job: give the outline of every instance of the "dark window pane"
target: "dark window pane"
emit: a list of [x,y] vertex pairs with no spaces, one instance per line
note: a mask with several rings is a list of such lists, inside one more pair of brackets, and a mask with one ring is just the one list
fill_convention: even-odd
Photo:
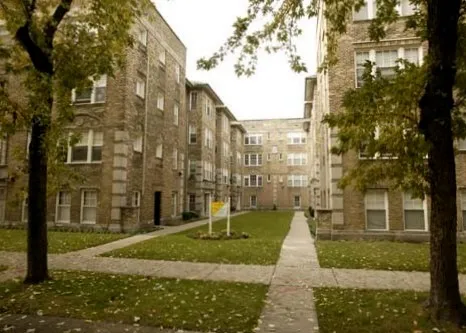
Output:
[[386,228],[386,214],[385,210],[367,210],[367,228],[373,230],[385,230]]
[[95,90],[95,102],[105,102],[106,98],[106,87],[96,87]]
[[102,147],[100,146],[94,146],[96,147],[92,147],[92,161],[101,161],[102,159]]
[[423,210],[405,210],[405,229],[410,230],[425,230],[424,212]]
[[75,102],[78,103],[89,103],[91,102],[92,88],[87,88],[89,89],[77,90],[76,89],[75,96]]
[[72,150],[72,154],[71,161],[74,162],[83,162],[87,161],[87,155],[88,147],[86,146],[74,146]]

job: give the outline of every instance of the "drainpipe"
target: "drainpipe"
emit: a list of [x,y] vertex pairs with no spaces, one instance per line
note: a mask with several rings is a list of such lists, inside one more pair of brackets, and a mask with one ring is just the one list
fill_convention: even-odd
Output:
[[[147,56],[146,72],[145,95],[145,111],[144,109],[145,115],[144,125],[143,142],[143,148],[142,177],[141,196],[140,200],[138,216],[138,225],[140,225],[142,204],[145,192],[146,167],[147,145],[147,137],[148,115],[148,111],[149,89],[150,62],[150,54],[148,45],[149,39],[148,37],[146,46]],[[147,28],[147,34],[149,38],[150,32]]]

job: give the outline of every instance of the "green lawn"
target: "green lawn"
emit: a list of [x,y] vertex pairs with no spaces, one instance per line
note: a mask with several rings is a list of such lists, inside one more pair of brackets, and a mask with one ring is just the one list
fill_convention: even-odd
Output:
[[[200,230],[208,231],[207,225],[179,233],[153,239],[107,253],[104,256],[160,260],[240,264],[274,265],[277,261],[283,240],[288,232],[293,212],[255,212],[237,216],[231,219],[232,230],[239,232],[246,232],[251,235],[249,239],[227,240],[205,240],[193,239],[187,236]],[[219,231],[226,229],[226,221],[220,221],[213,224],[213,229]]]
[[[429,243],[423,243],[419,244],[411,243],[392,242],[378,241],[316,241],[319,262],[322,267],[348,268],[361,269],[395,270],[404,271],[429,271]],[[466,244],[459,244],[458,249],[458,266],[460,273],[466,273]]]
[[71,272],[58,271],[53,273],[53,280],[34,286],[26,286],[20,282],[0,283],[0,313],[43,315],[118,322],[132,324],[136,322],[143,326],[163,327],[197,331],[212,331],[228,333],[251,332],[256,325],[261,312],[268,287],[264,285],[254,284],[149,278],[134,276],[112,275],[97,273]]
[[423,307],[423,303],[428,297],[428,293],[422,293],[399,291],[384,291],[329,288],[315,288],[314,295],[318,316],[320,332],[325,333],[398,333],[412,332],[416,333],[429,332],[459,332],[462,331],[449,324],[435,324],[429,321],[428,317]]
[[[85,233],[75,232],[48,232],[49,253],[64,253],[83,249],[99,245],[117,240],[129,236],[124,234]],[[26,240],[26,230],[20,230],[0,229],[0,251],[15,251],[19,252],[26,251],[27,247]]]

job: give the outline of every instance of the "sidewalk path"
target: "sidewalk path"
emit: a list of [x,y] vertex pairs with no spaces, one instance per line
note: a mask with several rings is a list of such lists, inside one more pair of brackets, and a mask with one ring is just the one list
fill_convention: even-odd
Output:
[[301,333],[310,333],[318,331],[317,315],[315,309],[312,291],[309,284],[307,283],[309,274],[318,267],[317,257],[305,217],[302,212],[296,212],[291,224],[291,228],[283,244],[279,260],[276,266],[275,272],[271,282],[266,302],[257,331],[260,332]]

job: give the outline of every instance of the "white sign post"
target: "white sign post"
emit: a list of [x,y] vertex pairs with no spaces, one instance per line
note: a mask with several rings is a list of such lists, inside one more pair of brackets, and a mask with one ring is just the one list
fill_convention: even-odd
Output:
[[228,200],[227,215],[227,236],[230,237],[230,211],[231,199],[229,196]]
[[212,205],[211,195],[209,195],[209,207],[208,205],[209,209],[209,235],[212,235],[212,209],[211,205]]

